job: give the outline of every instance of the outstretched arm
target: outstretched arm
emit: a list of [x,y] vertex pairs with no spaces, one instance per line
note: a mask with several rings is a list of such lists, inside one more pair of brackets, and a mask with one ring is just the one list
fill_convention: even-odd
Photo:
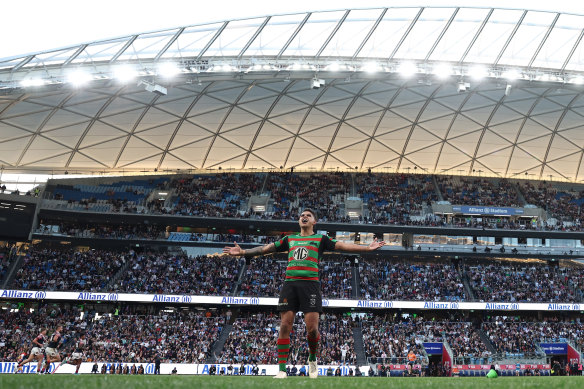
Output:
[[235,246],[227,246],[223,248],[223,253],[228,254],[232,256],[244,256],[248,258],[260,255],[263,255],[277,251],[273,242],[267,245],[255,247],[251,249],[243,250],[235,241],[234,243]]
[[350,252],[358,252],[371,251],[376,250],[385,245],[385,241],[379,241],[375,238],[369,246],[365,246],[337,241],[335,245],[335,250]]

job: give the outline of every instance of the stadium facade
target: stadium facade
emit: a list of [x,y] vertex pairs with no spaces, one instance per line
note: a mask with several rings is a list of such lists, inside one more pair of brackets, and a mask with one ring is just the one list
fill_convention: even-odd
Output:
[[419,8],[413,7],[346,10],[279,15],[206,24],[140,34],[8,58],[0,59],[0,162],[6,171],[35,173],[44,172],[110,173],[128,171],[225,169],[246,170],[293,168],[318,171],[360,171],[413,172],[577,181],[584,180],[582,137],[584,48],[582,37],[583,16],[539,11],[479,8]]

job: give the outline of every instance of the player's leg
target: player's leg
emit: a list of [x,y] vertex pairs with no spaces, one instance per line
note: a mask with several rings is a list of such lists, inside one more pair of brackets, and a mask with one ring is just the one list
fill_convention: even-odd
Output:
[[309,344],[309,361],[315,361],[318,348],[318,344],[320,339],[319,326],[319,312],[309,312],[304,314],[306,327],[308,344]]
[[40,354],[36,356],[37,362],[37,374],[41,374],[42,367],[42,363],[44,358],[43,354]]
[[21,359],[18,364],[17,367],[20,367],[30,362],[34,359],[35,359],[35,355],[32,353],[25,359]]
[[309,375],[312,379],[318,377],[317,359],[316,359],[320,337],[319,328],[318,330],[319,322],[319,312],[309,312],[304,314],[305,320],[309,350]]
[[281,324],[277,342],[278,356],[279,371],[275,378],[287,378],[286,365],[290,350],[290,334],[291,333],[295,315],[298,310],[299,300],[295,288],[295,282],[284,282],[280,295],[278,303],[278,310],[281,314]]
[[280,329],[277,342],[279,371],[277,378],[282,378],[286,377],[286,365],[288,358],[290,350],[290,334],[292,329],[295,316],[295,311],[286,311],[281,313],[281,320]]

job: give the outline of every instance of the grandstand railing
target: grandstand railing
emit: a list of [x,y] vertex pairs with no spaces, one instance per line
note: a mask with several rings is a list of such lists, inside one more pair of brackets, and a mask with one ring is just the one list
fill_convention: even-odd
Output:
[[454,364],[465,365],[483,365],[496,363],[497,364],[513,364],[518,362],[530,364],[541,364],[546,363],[546,355],[539,353],[496,353],[489,356],[475,356],[473,355],[457,356],[453,358]]
[[[405,365],[409,363],[408,357],[367,357],[367,362],[374,365],[381,364],[385,365],[389,364],[396,365]],[[414,362],[415,365],[428,365],[428,358],[419,355]]]

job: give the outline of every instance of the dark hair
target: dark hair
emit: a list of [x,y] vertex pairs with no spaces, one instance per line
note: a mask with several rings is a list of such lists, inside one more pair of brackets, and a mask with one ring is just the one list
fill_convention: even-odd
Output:
[[309,208],[305,208],[301,213],[306,212],[310,212],[313,216],[315,219],[316,221],[317,219],[317,215],[315,211]]

